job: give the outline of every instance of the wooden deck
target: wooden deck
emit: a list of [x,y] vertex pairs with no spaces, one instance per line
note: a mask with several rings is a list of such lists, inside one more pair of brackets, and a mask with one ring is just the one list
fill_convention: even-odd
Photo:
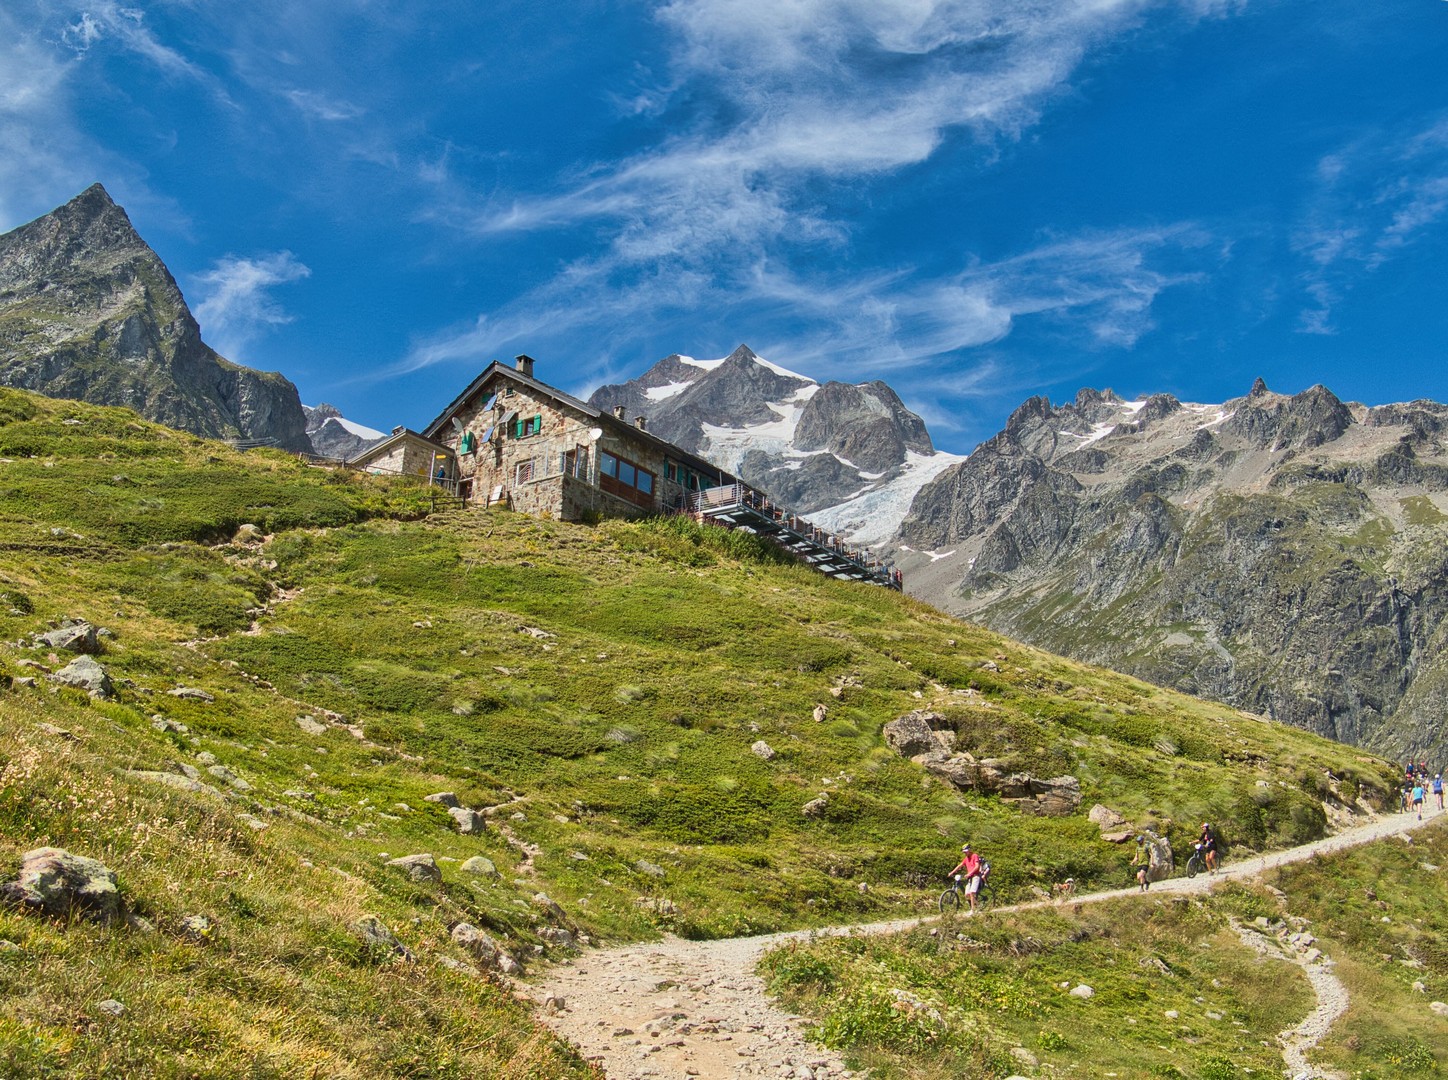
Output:
[[770,540],[827,576],[865,582],[899,590],[903,588],[901,575],[892,564],[876,557],[866,549],[850,546],[843,538],[825,531],[770,501],[762,494],[743,484],[732,484],[691,493],[688,502],[688,511],[699,519],[750,532]]

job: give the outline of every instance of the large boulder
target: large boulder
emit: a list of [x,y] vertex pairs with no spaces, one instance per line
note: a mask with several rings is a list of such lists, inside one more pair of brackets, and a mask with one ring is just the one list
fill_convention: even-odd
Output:
[[97,627],[83,620],[67,620],[60,628],[35,635],[33,639],[36,646],[43,646],[62,651],[91,655],[99,653],[100,649]]
[[460,834],[467,835],[474,835],[484,831],[485,819],[482,814],[469,808],[461,807],[450,807],[448,813]]
[[1075,776],[1063,775],[1045,780],[1033,778],[1030,781],[1030,788],[1036,804],[1036,813],[1042,816],[1066,816],[1075,812],[1081,803],[1080,782]]
[[1142,830],[1138,837],[1139,850],[1138,859],[1145,858],[1147,863],[1147,876],[1150,883],[1164,880],[1171,876],[1174,871],[1174,857],[1169,841],[1151,830]]
[[938,751],[942,748],[935,734],[936,725],[945,726],[946,720],[938,714],[922,710],[916,710],[905,714],[884,725],[882,733],[886,744],[902,756],[910,758]]
[[47,677],[52,681],[61,685],[84,690],[94,698],[112,698],[116,692],[114,686],[103,666],[89,656],[83,655]]
[[40,848],[23,854],[19,879],[0,885],[0,900],[22,908],[54,916],[78,915],[108,924],[123,917],[124,909],[116,874],[98,860],[74,854],[59,848]]
[[422,853],[387,860],[386,865],[403,870],[412,881],[420,883],[427,882],[438,882],[442,880],[442,874],[433,856],[429,853]]

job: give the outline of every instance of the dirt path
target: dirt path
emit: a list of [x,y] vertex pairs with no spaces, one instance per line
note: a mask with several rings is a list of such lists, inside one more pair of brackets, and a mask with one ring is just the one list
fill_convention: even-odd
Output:
[[[701,1077],[706,1078],[773,1077],[818,1080],[852,1075],[837,1055],[805,1040],[806,1021],[777,1009],[754,970],[763,952],[783,943],[815,935],[891,933],[911,928],[926,920],[925,916],[862,925],[702,942],[666,937],[663,941],[595,950],[541,972],[529,987],[550,1027],[599,1063],[612,1080]],[[1252,878],[1263,870],[1410,831],[1421,825],[1411,814],[1385,816],[1305,846],[1231,863],[1215,875],[1173,879],[1153,885],[1146,895],[1133,888],[1081,895],[1070,901],[1078,905],[1122,897],[1206,892],[1219,881]],[[1305,1055],[1347,1006],[1345,992],[1313,981],[1320,1007],[1283,1039],[1294,1053],[1290,1063],[1306,1070]],[[997,909],[1007,912],[1050,905],[1044,901]],[[1331,976],[1322,965],[1304,965],[1311,979],[1314,969]],[[1436,809],[1422,825],[1442,815]]]

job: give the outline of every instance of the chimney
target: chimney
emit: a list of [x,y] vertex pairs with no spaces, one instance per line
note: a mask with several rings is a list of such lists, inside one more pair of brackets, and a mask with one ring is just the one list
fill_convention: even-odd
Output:
[[403,433],[406,429],[404,425],[400,425],[393,428],[391,434],[395,436]]
[[535,360],[531,357],[524,354],[520,354],[515,357],[516,370],[522,375],[529,378],[533,377],[533,371]]
[[621,405],[617,405],[613,407],[613,415],[617,420],[625,420],[625,406]]
[[635,417],[634,422],[634,426],[641,431],[646,430],[646,416],[640,415]]

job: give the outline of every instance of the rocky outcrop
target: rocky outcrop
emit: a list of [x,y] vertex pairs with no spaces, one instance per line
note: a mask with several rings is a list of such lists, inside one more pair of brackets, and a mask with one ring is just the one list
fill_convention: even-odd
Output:
[[0,237],[0,383],[56,397],[131,408],[150,420],[207,437],[269,444],[296,451],[311,451],[296,387],[279,374],[258,372],[224,360],[201,340],[199,328],[169,270],[133,229],[126,214],[97,183],[59,209]]
[[115,687],[104,667],[90,656],[83,655],[47,677],[52,681],[60,685],[85,691],[94,698],[107,699],[115,696]]
[[978,760],[968,752],[953,750],[959,735],[939,713],[917,710],[890,721],[881,729],[886,744],[902,756],[907,757],[941,780],[959,789],[998,796],[1004,801],[1012,803],[1024,812],[1041,816],[1065,816],[1076,812],[1082,800],[1077,777],[1066,775],[1045,779],[1012,770],[1006,762],[989,758]]
[[1369,408],[1343,402],[1322,386],[1291,395],[1273,393],[1260,379],[1248,394],[1219,405],[1187,405],[1166,394],[1128,403],[1109,391],[1084,390],[1063,407],[1035,397],[1019,406],[1002,431],[920,490],[899,532],[900,543],[937,557],[898,555],[909,591],[936,606],[1051,650],[1393,755],[1432,757],[1448,751],[1448,733],[1439,720],[1448,708],[1448,572],[1448,407],[1427,401]]

